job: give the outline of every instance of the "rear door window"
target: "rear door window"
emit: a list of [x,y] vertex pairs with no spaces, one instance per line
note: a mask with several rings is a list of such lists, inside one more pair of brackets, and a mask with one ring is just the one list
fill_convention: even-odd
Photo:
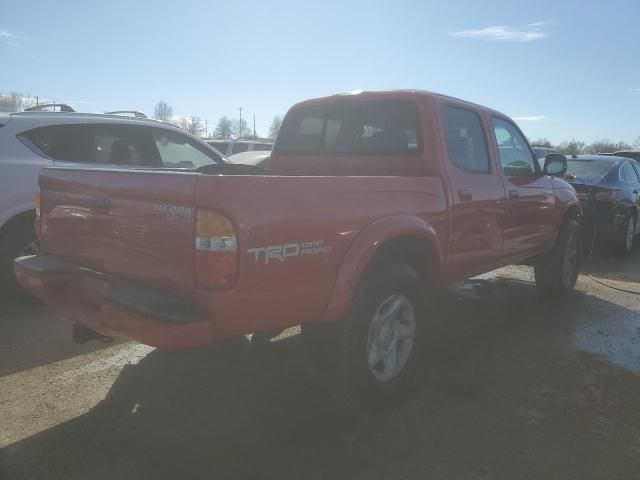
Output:
[[446,105],[443,109],[443,124],[446,142],[450,161],[459,168],[471,173],[485,173],[490,171],[490,165],[486,141],[481,122],[477,114],[469,110]]
[[38,128],[20,135],[23,139],[27,141],[44,155],[61,162],[86,163],[92,164],[144,166],[158,165],[157,159],[149,133],[145,127],[107,124],[90,124],[86,125],[57,125]]
[[279,135],[274,150],[281,154],[323,154],[346,155],[383,155],[416,154],[422,151],[422,141],[419,111],[415,103],[407,101],[389,101],[363,104],[351,103],[326,107],[314,107],[302,108],[288,114]]

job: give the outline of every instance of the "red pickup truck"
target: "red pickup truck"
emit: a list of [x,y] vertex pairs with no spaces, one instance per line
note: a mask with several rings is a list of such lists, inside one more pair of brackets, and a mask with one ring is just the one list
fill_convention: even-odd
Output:
[[15,271],[22,285],[70,319],[104,335],[123,336],[162,348],[181,349],[206,344],[216,339],[301,325],[336,324],[339,372],[346,390],[355,398],[385,397],[403,390],[413,376],[429,325],[429,297],[438,288],[511,263],[534,264],[536,281],[543,291],[563,293],[574,288],[578,273],[580,208],[574,189],[561,178],[567,167],[564,156],[550,154],[542,171],[524,135],[508,117],[490,109],[442,95],[418,91],[389,91],[339,95],[297,103],[287,114],[271,156],[262,169],[229,165],[209,166],[192,172],[44,168],[39,179],[41,192],[38,223],[42,255],[16,259]]

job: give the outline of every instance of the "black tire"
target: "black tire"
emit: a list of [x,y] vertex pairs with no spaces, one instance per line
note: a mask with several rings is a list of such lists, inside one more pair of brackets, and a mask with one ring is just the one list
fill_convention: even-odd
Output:
[[[369,269],[358,288],[351,308],[345,319],[341,322],[338,337],[337,367],[340,384],[347,398],[361,405],[374,406],[388,403],[406,396],[415,384],[416,375],[419,370],[422,352],[425,347],[423,331],[427,314],[426,307],[429,303],[426,299],[427,291],[416,272],[407,265],[383,263]],[[379,353],[393,349],[394,355],[383,358],[395,357],[395,365],[399,368],[396,374],[386,379],[387,361],[383,359],[370,368],[370,357],[377,357],[371,351],[375,349]],[[373,347],[370,337],[383,338],[384,348]],[[400,304],[396,314],[378,315],[389,304],[389,312]],[[414,332],[412,342],[408,343],[412,313]],[[383,325],[376,329],[374,325]]]
[[18,292],[22,293],[25,291],[20,288],[14,273],[14,259],[22,255],[35,254],[38,250],[33,246],[37,244],[37,237],[33,220],[28,219],[9,227],[0,239],[0,284],[5,291]]
[[581,239],[578,222],[572,218],[563,225],[550,252],[536,262],[534,268],[536,283],[539,289],[544,293],[556,295],[566,295],[574,289],[577,279],[580,266],[581,248]]
[[634,243],[635,233],[636,221],[632,215],[629,215],[624,224],[624,226],[619,236],[620,237],[617,243],[617,251],[622,255],[629,255],[632,251]]

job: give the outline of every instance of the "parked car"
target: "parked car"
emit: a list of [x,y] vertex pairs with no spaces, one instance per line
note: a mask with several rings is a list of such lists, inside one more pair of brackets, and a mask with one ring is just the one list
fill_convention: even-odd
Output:
[[34,221],[36,212],[34,198],[38,190],[37,178],[41,168],[48,166],[83,167],[95,167],[114,166],[130,168],[182,168],[187,169],[225,161],[223,155],[201,140],[169,124],[157,121],[113,115],[76,113],[63,110],[59,112],[48,112],[38,111],[9,114],[0,114],[0,282],[3,287],[14,285],[13,262],[14,257],[37,251]]
[[227,158],[230,161],[237,164],[251,165],[259,167],[265,167],[271,152],[269,151],[251,151],[249,152],[244,152],[233,155]]
[[554,153],[555,154],[559,154],[560,152],[559,150],[549,147],[541,146],[537,146],[533,145],[532,148],[542,169],[543,165],[544,167],[544,162],[547,155]]
[[207,143],[228,157],[242,152],[263,151],[271,151],[273,147],[273,143],[268,141],[250,140],[206,140]]
[[42,255],[16,259],[16,271],[21,284],[74,321],[106,336],[119,335],[167,349],[183,349],[250,332],[272,332],[301,323],[305,337],[323,338],[327,326],[341,385],[350,397],[363,402],[375,402],[404,393],[419,371],[421,354],[428,348],[432,295],[442,287],[509,264],[527,262],[534,265],[536,281],[542,291],[564,295],[573,289],[578,275],[580,205],[575,191],[564,179],[566,157],[549,154],[543,173],[524,135],[512,120],[496,111],[447,96],[417,91],[386,91],[333,96],[299,103],[287,113],[268,163],[268,172],[233,174],[238,165],[206,166],[189,173],[45,168],[40,176],[41,199],[39,225]]
[[583,227],[587,240],[591,242],[595,232],[596,242],[600,244],[612,245],[621,253],[629,253],[633,246],[635,236],[640,232],[638,217],[640,209],[640,164],[628,158],[613,156],[591,155],[581,155],[568,158],[567,177],[578,193],[583,209]]
[[614,153],[615,156],[631,158],[639,162],[640,162],[640,151],[626,150],[624,151],[618,151]]

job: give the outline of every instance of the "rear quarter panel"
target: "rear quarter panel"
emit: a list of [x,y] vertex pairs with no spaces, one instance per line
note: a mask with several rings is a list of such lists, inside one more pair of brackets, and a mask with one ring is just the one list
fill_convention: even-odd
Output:
[[[377,220],[399,215],[414,217],[433,225],[434,231],[444,243],[446,236],[446,206],[440,177],[345,177],[227,176],[223,177],[204,176],[199,179],[196,189],[195,202],[197,206],[215,209],[227,214],[235,223],[239,245],[239,273],[236,285],[228,291],[195,290],[196,302],[214,318],[234,318],[216,325],[222,334],[232,334],[318,321],[322,316],[335,285],[337,274],[351,244],[368,225]],[[320,242],[325,249],[321,253],[288,257],[283,260],[271,260],[267,263],[262,255],[256,260],[255,248],[296,244],[303,246],[309,242]],[[381,237],[375,241],[381,243],[386,239]],[[399,230],[384,235],[400,234]]]

